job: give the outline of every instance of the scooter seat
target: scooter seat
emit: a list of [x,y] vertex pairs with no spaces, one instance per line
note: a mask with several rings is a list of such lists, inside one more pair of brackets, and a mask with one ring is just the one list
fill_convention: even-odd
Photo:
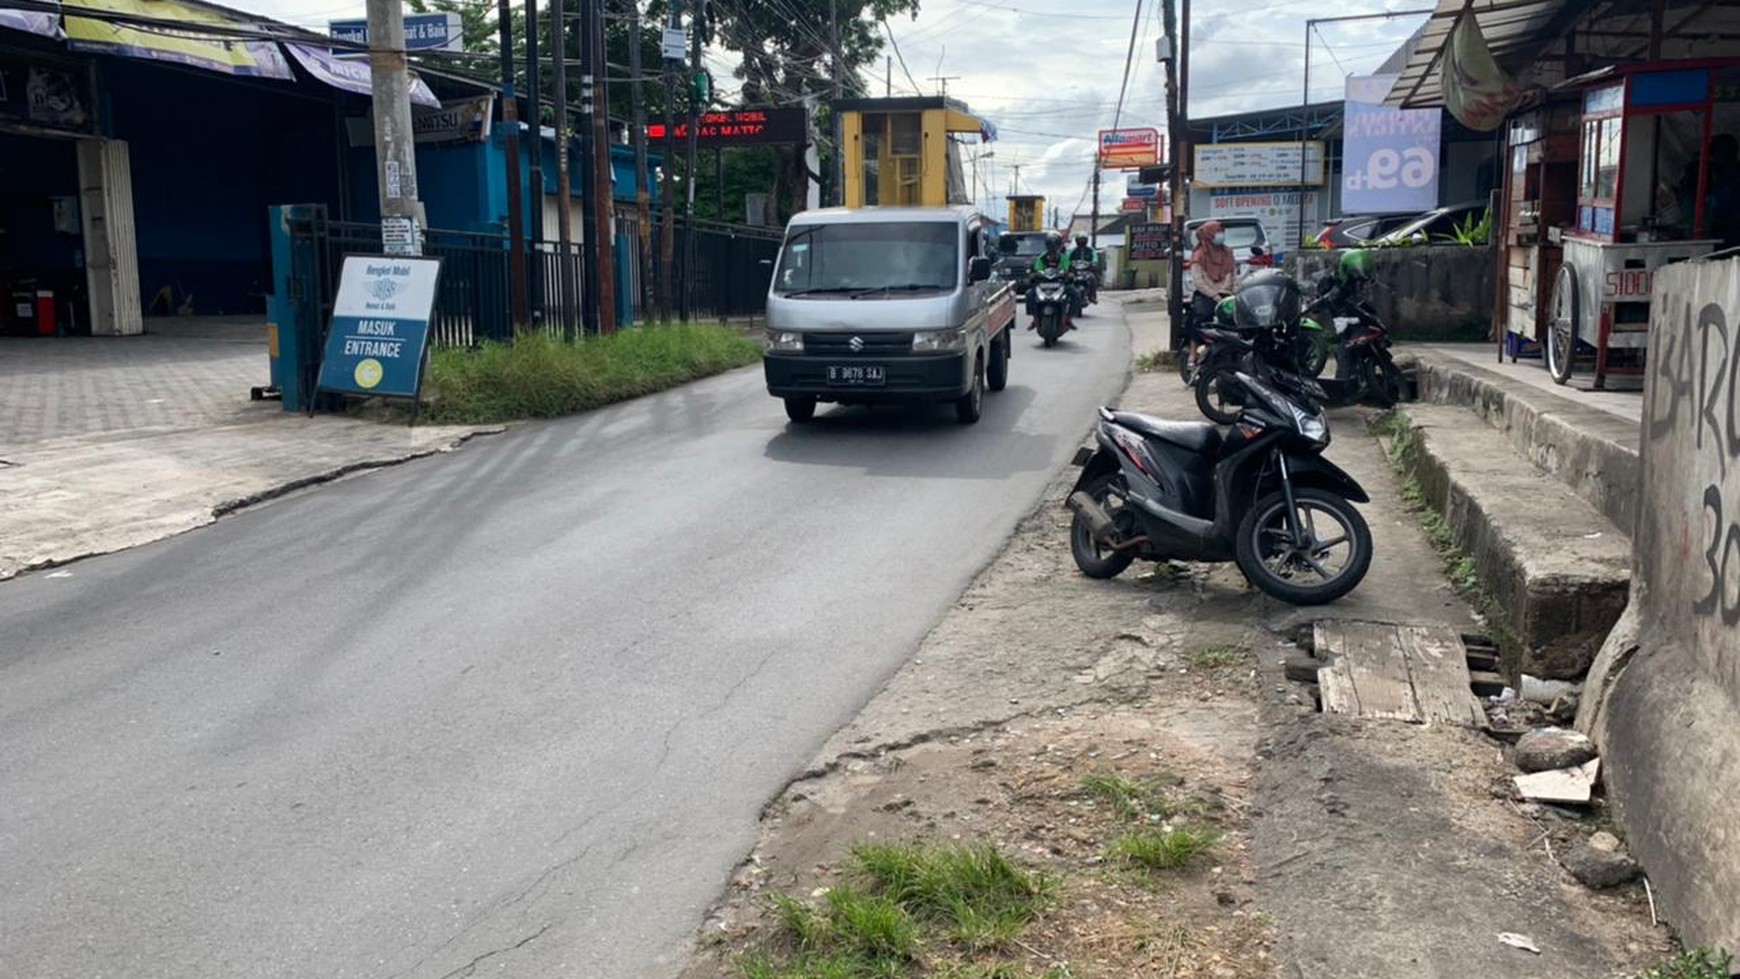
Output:
[[1222,434],[1214,424],[1207,422],[1180,422],[1163,420],[1140,414],[1128,412],[1112,412],[1113,420],[1117,423],[1140,433],[1197,453],[1211,453],[1221,448]]

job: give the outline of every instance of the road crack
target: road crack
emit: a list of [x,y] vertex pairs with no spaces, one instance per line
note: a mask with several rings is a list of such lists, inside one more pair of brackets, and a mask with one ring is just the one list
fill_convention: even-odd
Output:
[[473,975],[480,964],[491,957],[508,953],[522,948],[548,931],[554,925],[547,923],[535,932],[510,945],[483,953],[464,965],[444,975],[440,979],[464,979]]

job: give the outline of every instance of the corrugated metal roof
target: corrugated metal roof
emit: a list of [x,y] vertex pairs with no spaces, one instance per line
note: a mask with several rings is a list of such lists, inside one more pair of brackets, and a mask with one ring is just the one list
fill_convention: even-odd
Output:
[[[1549,39],[1541,34],[1566,4],[1567,0],[1439,0],[1437,8],[1418,35],[1418,41],[1387,102],[1412,108],[1443,106],[1441,87],[1441,56],[1459,16],[1466,14],[1474,17],[1495,59],[1503,66],[1514,56],[1539,47]],[[1579,0],[1581,6],[1589,0]]]

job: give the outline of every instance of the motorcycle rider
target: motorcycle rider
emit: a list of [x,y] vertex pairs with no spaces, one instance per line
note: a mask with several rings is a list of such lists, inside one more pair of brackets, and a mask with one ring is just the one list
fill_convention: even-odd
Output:
[[[1065,275],[1066,301],[1064,315],[1064,330],[1075,330],[1070,313],[1076,304],[1074,284],[1068,281],[1069,261],[1063,250],[1063,239],[1057,232],[1047,232],[1045,240],[1045,252],[1035,258],[1031,268],[1032,276],[1036,278],[1052,268]],[[1030,319],[1029,330],[1037,329],[1037,292],[1030,286],[1026,294],[1026,306]]]
[[1236,276],[1236,257],[1227,245],[1224,225],[1216,220],[1209,220],[1196,230],[1197,244],[1191,256],[1191,266],[1193,285],[1185,341],[1190,362],[1193,368],[1201,352],[1195,332],[1197,325],[1212,322],[1216,306],[1225,298],[1233,294]]
[[1100,257],[1096,250],[1092,248],[1086,235],[1078,235],[1075,239],[1076,247],[1070,251],[1068,257],[1071,264],[1080,261],[1087,263],[1093,274],[1082,283],[1086,303],[1097,304],[1097,287],[1100,270]]

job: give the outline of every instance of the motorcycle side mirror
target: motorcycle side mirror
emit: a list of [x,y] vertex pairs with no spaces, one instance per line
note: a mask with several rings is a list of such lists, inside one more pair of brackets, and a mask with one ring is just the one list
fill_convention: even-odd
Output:
[[1265,249],[1259,245],[1253,245],[1251,248],[1251,253],[1252,257],[1260,257],[1265,255],[1266,253]]
[[969,282],[975,282],[985,281],[990,277],[991,269],[990,259],[981,256],[971,258],[969,265]]

